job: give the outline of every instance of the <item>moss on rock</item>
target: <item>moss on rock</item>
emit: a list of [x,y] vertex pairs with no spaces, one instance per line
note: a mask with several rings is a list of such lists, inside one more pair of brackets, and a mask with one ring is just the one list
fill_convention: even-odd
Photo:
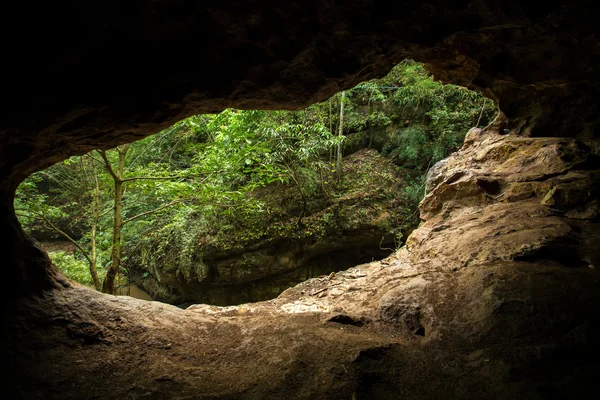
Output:
[[[344,158],[342,175],[339,181],[332,176],[319,177],[312,188],[279,183],[260,188],[251,193],[248,200],[261,205],[199,230],[192,220],[188,221],[190,235],[196,239],[181,244],[168,245],[150,257],[147,266],[137,272],[142,284],[155,298],[171,302],[204,302],[218,304],[228,304],[263,300],[274,297],[286,288],[310,277],[347,268],[361,260],[368,261],[386,256],[396,247],[395,239],[397,234],[408,229],[402,206],[402,188],[405,172],[373,149],[364,149]],[[304,191],[305,205],[300,191]]]

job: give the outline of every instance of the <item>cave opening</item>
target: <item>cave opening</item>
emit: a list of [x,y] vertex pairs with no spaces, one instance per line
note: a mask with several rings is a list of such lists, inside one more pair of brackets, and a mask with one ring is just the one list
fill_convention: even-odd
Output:
[[[17,13],[7,12],[2,28],[9,39],[0,121],[0,245],[5,283],[0,350],[4,367],[0,386],[6,398],[317,398],[395,399],[399,396],[426,398],[581,398],[598,391],[600,298],[598,206],[599,32],[592,2],[500,3],[486,0],[457,3],[332,2],[317,0],[313,2],[287,2],[276,8],[267,3],[169,2],[51,4]],[[100,294],[65,279],[16,221],[13,204],[16,186],[33,172],[94,149],[111,149],[163,130],[190,116],[236,109],[301,109],[368,79],[380,77],[407,56],[428,64],[426,68],[442,81],[480,90],[502,110],[490,126],[470,131],[462,148],[431,168],[420,210],[421,226],[401,235],[406,245],[383,263],[370,263],[290,288],[273,300],[224,308],[195,303],[184,310],[167,304]],[[191,254],[171,252],[190,261],[191,268],[163,270],[162,281],[237,277],[218,256],[200,264]],[[310,225],[301,205],[295,204],[294,226]],[[244,262],[264,265],[259,256]],[[367,213],[359,222],[381,216]],[[281,217],[268,228],[281,227]],[[399,141],[408,142],[405,130]]]
[[28,233],[41,243],[59,269],[80,283],[105,291],[110,278],[108,292],[185,306],[197,303],[225,306],[273,299],[288,288],[312,278],[322,278],[357,265],[382,260],[399,248],[419,222],[417,207],[425,192],[425,178],[432,165],[460,148],[467,130],[488,125],[497,113],[493,101],[462,87],[437,83],[421,64],[406,59],[383,78],[365,82],[300,111],[248,111],[229,109],[217,115],[195,115],[139,142],[123,145],[109,151],[97,150],[67,160],[25,180],[17,192],[15,208]]

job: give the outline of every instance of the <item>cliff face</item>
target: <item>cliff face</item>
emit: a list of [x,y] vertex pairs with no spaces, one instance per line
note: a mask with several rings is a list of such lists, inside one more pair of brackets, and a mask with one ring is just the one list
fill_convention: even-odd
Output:
[[[79,3],[69,8],[52,4],[22,14],[4,13],[3,37],[32,38],[8,43],[4,50],[13,62],[6,64],[0,122],[0,246],[8,289],[4,291],[1,351],[10,372],[2,377],[4,390],[29,398],[154,397],[197,396],[231,398],[391,398],[404,397],[519,398],[579,397],[598,391],[597,343],[599,314],[597,185],[598,173],[599,35],[593,1],[547,2],[542,6],[490,1],[412,3],[367,1],[336,3],[287,1],[280,9],[249,2],[232,7],[216,2]],[[470,132],[464,149],[437,167],[430,177],[429,194],[421,205],[424,224],[410,236],[407,247],[385,262],[358,267],[331,280],[316,280],[288,291],[275,301],[230,308],[197,306],[189,310],[98,294],[66,281],[51,265],[46,255],[22,232],[11,207],[15,187],[27,175],[69,155],[112,146],[148,135],[192,113],[217,111],[228,106],[247,108],[299,108],[370,77],[381,76],[405,56],[425,62],[439,79],[480,89],[497,101],[504,116],[484,132]]]
[[[228,224],[222,221],[209,227],[189,220],[187,230],[194,239],[188,245],[174,239],[160,250],[147,249],[148,256],[134,268],[133,276],[155,299],[175,304],[189,302],[228,305],[271,299],[286,289],[309,278],[342,270],[360,263],[383,258],[394,250],[396,233],[412,228],[407,222],[407,201],[403,196],[404,172],[375,150],[363,149],[345,158],[342,176],[339,182],[334,176],[318,181],[312,191],[305,185],[301,188],[293,184],[276,184],[255,190],[250,196],[261,203],[261,210],[244,215],[243,220]],[[305,210],[302,196],[306,196],[307,202]]]

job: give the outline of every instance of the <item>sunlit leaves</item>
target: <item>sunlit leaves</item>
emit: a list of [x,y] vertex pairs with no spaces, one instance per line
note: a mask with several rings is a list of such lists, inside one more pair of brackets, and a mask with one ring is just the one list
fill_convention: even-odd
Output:
[[[493,102],[485,102],[480,94],[463,88],[434,81],[420,64],[405,60],[384,78],[363,83],[345,92],[343,136],[338,136],[340,95],[300,111],[248,111],[228,109],[219,114],[192,116],[155,135],[132,144],[127,154],[124,173],[123,219],[144,215],[123,228],[124,260],[142,267],[151,259],[158,260],[168,269],[182,263],[199,263],[203,246],[214,245],[227,233],[245,231],[245,239],[254,240],[262,234],[251,230],[270,210],[254,193],[261,187],[288,184],[298,189],[303,197],[318,195],[335,196],[331,151],[342,142],[369,134],[369,146],[375,130],[389,140],[378,148],[405,168],[416,170],[422,175],[427,168],[459,147],[468,129],[479,122],[483,125],[490,121],[496,111]],[[90,211],[93,207],[92,165],[97,162],[101,215],[97,237],[100,265],[107,263],[112,223],[112,178],[103,167],[97,153],[75,157],[29,178],[20,187],[14,204],[23,224],[32,229],[40,227],[39,215],[69,224],[69,229],[81,231],[78,239],[84,246],[89,244]],[[416,204],[422,193],[422,179],[416,178],[405,190],[406,197]],[[106,155],[113,165],[118,161],[117,151],[109,150]]]

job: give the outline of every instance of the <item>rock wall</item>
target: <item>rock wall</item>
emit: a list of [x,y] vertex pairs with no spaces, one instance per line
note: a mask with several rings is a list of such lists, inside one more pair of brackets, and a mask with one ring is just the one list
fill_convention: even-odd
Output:
[[583,138],[597,138],[599,86],[594,67],[600,59],[597,43],[598,29],[589,0],[570,2],[552,1],[533,6],[514,1],[500,3],[484,0],[453,2],[404,3],[369,0],[340,4],[322,0],[288,2],[274,9],[270,3],[241,3],[232,8],[213,0],[206,2],[144,1],[134,6],[109,3],[87,3],[39,7],[33,12],[20,3],[3,13],[2,35],[23,39],[6,42],[5,51],[11,61],[7,63],[0,116],[0,193],[3,218],[0,226],[1,252],[21,254],[8,262],[9,280],[22,281],[34,276],[37,283],[22,282],[15,286],[16,293],[39,287],[40,278],[48,277],[44,286],[52,285],[48,262],[41,264],[23,257],[34,252],[12,216],[12,198],[15,188],[27,175],[75,154],[83,154],[95,148],[108,148],[152,134],[194,113],[219,111],[227,107],[272,109],[277,108],[297,109],[370,78],[383,76],[394,64],[408,57],[425,63],[438,79],[479,89],[496,101],[508,118],[501,128],[532,136],[575,136]]
[[[508,118],[500,129],[509,129],[523,135],[597,137],[599,86],[594,67],[600,59],[597,43],[598,28],[588,1],[564,2],[554,1],[533,7],[518,2],[468,1],[451,4],[445,1],[408,4],[366,0],[345,4],[316,0],[308,2],[291,1],[275,9],[271,4],[243,3],[231,8],[218,2],[143,2],[134,6],[99,3],[38,7],[34,13],[19,4],[4,12],[3,37],[19,37],[24,40],[7,42],[5,53],[9,55],[0,113],[0,192],[3,217],[0,232],[3,253],[21,253],[8,263],[10,280],[21,281],[29,275],[49,276],[47,262],[24,261],[23,254],[36,252],[24,239],[11,210],[14,189],[28,175],[74,154],[83,154],[95,148],[108,148],[149,135],[191,114],[220,111],[226,107],[298,109],[366,79],[383,76],[394,64],[407,57],[426,63],[438,79],[479,89],[497,102]],[[17,291],[40,285],[21,282]]]
[[[360,263],[386,257],[395,249],[396,233],[414,228],[407,223],[409,211],[402,191],[406,174],[388,159],[372,149],[363,149],[344,158],[342,176],[339,182],[329,171],[314,183],[314,189],[303,183],[302,196],[294,184],[275,184],[255,190],[250,196],[261,203],[261,210],[228,220],[223,217],[208,227],[202,218],[197,222],[191,219],[182,231],[194,238],[185,244],[176,238],[179,232],[169,232],[169,245],[151,242],[145,250],[149,254],[144,258],[131,256],[130,260],[139,259],[139,264],[133,264],[132,279],[142,285],[155,299],[173,304],[188,303],[205,303],[219,305],[230,305],[272,299],[288,288],[310,278],[343,270]],[[303,195],[308,199],[304,210]]]
[[2,385],[26,398],[49,397],[60,399],[148,397],[158,399],[180,397],[239,399],[316,398],[396,399],[400,397],[441,398],[578,398],[597,391],[600,320],[600,276],[597,267],[600,236],[596,192],[598,172],[589,167],[599,153],[594,143],[562,138],[525,138],[488,130],[471,130],[462,150],[436,166],[430,177],[429,195],[420,203],[424,222],[410,237],[406,246],[385,260],[360,265],[329,277],[312,279],[286,291],[275,300],[229,307],[194,305],[184,310],[159,303],[104,295],[65,281],[66,289],[47,291],[41,296],[14,301],[4,320],[14,328],[2,332],[0,351],[13,367]]
[[[484,1],[406,3],[363,0],[342,3],[317,0],[307,2],[289,1],[277,8],[263,2],[229,5],[222,2],[85,2],[41,5],[32,10],[28,3],[10,4],[0,28],[7,41],[0,125],[0,250],[8,288],[3,293],[1,350],[3,363],[2,390],[11,398],[164,398],[183,397],[230,398],[579,398],[598,391],[598,284],[597,157],[599,81],[596,72],[600,57],[594,1],[549,1],[541,4]],[[363,266],[334,280],[314,281],[285,293],[277,301],[224,309],[199,306],[186,310],[138,300],[105,296],[78,286],[58,275],[48,259],[22,231],[11,207],[15,188],[29,174],[72,155],[120,144],[155,132],[192,113],[217,111],[229,106],[245,108],[299,108],[369,78],[381,76],[405,56],[424,61],[439,79],[481,89],[498,103],[506,117],[484,133],[471,132],[466,148],[440,166],[431,177],[430,193],[422,205],[424,225],[412,235],[407,247],[385,263]]]

